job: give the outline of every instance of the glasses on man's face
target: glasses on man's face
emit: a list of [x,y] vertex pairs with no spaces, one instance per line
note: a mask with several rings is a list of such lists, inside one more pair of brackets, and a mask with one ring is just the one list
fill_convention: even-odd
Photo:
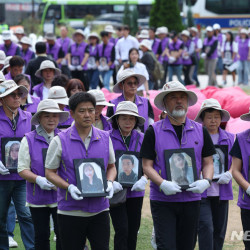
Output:
[[139,82],[138,84],[138,81],[130,81],[125,83],[131,87],[134,86],[132,85],[138,86]]
[[23,93],[19,92],[18,93],[14,93],[8,94],[13,98],[20,97],[18,98],[22,97]]

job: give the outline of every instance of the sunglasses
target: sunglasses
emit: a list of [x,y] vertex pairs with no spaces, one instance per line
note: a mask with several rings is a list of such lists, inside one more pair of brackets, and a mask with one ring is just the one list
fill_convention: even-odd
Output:
[[12,98],[21,97],[23,96],[23,93],[20,92],[16,93],[12,93],[8,95],[12,97]]

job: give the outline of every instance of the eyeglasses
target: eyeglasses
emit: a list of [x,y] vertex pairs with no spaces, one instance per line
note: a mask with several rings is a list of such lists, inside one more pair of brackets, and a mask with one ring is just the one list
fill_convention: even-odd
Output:
[[23,93],[19,92],[20,93],[14,93],[14,92],[8,95],[12,97],[12,98],[21,97],[23,96]]
[[132,85],[138,86],[139,82],[138,84],[138,81],[135,81],[133,82],[130,81],[125,83],[131,87],[134,86]]

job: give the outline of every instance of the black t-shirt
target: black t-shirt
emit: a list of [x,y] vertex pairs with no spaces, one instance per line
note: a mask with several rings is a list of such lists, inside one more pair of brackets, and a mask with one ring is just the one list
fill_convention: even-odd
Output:
[[231,149],[230,153],[229,154],[233,157],[234,157],[238,158],[242,160],[242,156],[241,151],[239,144],[238,138],[236,136],[236,139],[234,143],[232,148]]
[[[155,135],[154,130],[152,126],[150,126],[147,130],[145,134],[140,153],[140,157],[152,160],[155,160],[156,156],[155,147]],[[204,126],[203,128],[203,136],[204,144],[202,150],[202,158],[206,157],[211,156],[216,153],[214,145],[210,136],[206,128]],[[174,128],[180,143],[181,143],[182,131],[182,125],[178,126],[173,125],[173,129]]]

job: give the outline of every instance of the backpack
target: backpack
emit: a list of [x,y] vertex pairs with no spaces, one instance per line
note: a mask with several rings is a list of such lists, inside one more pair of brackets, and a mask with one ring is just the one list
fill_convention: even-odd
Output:
[[162,65],[157,59],[155,55],[152,51],[148,51],[149,54],[153,57],[155,65],[154,64],[154,69],[152,73],[153,77],[155,81],[162,80],[164,77],[165,72],[163,67]]

